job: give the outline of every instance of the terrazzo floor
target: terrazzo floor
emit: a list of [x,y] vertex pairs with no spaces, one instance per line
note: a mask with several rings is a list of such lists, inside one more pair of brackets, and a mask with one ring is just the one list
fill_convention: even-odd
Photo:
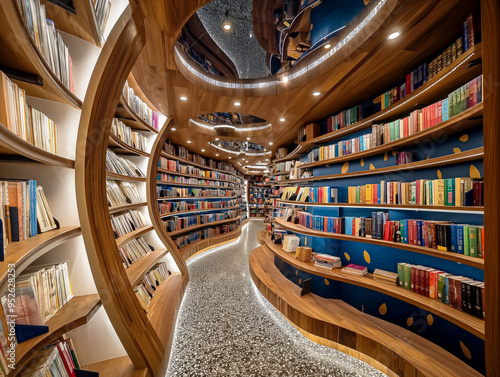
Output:
[[352,357],[332,349],[315,344],[303,336],[269,304],[255,287],[249,273],[248,260],[249,254],[258,246],[257,233],[265,227],[263,221],[251,220],[245,227],[240,238],[236,241],[208,251],[188,261],[190,279],[178,317],[167,377],[180,376],[260,376],[264,377],[279,376],[386,376],[383,373]]

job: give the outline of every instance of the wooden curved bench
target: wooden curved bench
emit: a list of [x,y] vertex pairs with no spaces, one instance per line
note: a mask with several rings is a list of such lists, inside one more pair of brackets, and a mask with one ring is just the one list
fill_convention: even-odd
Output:
[[377,368],[390,375],[407,376],[471,377],[483,376],[466,364],[437,345],[413,333],[398,326],[361,312],[341,300],[322,298],[313,294],[300,296],[300,288],[283,276],[274,263],[274,255],[266,246],[260,246],[251,253],[249,260],[250,272],[253,280],[260,292],[295,326],[315,336],[331,341],[355,351],[350,354],[356,355],[358,352],[377,362],[371,364],[376,367],[379,362],[390,371]]

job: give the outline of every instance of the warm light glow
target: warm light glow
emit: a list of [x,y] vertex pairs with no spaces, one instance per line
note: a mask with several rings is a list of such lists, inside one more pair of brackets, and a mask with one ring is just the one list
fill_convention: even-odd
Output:
[[285,118],[280,118],[280,122],[284,122],[285,120]]
[[246,140],[251,140],[251,138],[249,137],[247,137]]
[[232,159],[231,155],[230,157],[229,155],[228,159]]
[[218,152],[216,155],[217,156],[219,156]]
[[320,92],[315,92],[314,91],[313,96],[318,96],[322,93]]
[[219,138],[215,138],[216,142],[217,141],[221,140]]
[[398,31],[391,33],[388,37],[388,39],[395,39],[399,37],[401,33]]
[[187,97],[186,96],[182,96],[181,95],[180,100],[185,101],[187,100]]
[[288,82],[289,78],[288,80],[288,76],[283,76],[282,80],[284,83]]
[[205,152],[205,149],[202,149],[201,152]]
[[176,129],[177,128],[173,127],[172,126],[171,131],[175,131]]
[[273,145],[273,142],[269,142],[269,145]]
[[231,23],[228,21],[224,21],[223,24],[223,29],[227,31],[229,31],[231,28]]
[[324,48],[327,49],[331,48],[331,46],[329,43],[325,45]]
[[188,144],[192,142],[190,141],[189,139],[187,142]]
[[235,106],[239,106],[242,104],[239,102],[235,102],[234,104]]

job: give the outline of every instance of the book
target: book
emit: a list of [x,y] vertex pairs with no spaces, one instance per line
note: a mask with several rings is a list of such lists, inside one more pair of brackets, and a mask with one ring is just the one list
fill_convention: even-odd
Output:
[[362,276],[366,274],[367,272],[367,267],[354,264],[351,263],[342,268],[342,272],[344,272],[355,275],[360,276]]

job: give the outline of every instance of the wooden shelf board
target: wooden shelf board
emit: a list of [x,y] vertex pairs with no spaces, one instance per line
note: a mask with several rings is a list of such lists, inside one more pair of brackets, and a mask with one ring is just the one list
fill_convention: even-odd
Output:
[[463,312],[439,301],[416,293],[397,286],[376,281],[371,278],[371,273],[364,276],[357,276],[343,272],[338,267],[332,270],[314,266],[313,262],[302,262],[295,258],[295,253],[287,253],[282,250],[280,245],[275,244],[267,237],[265,246],[268,248],[281,259],[293,266],[297,268],[312,274],[373,290],[388,295],[424,309],[462,328],[483,340],[485,338],[484,325],[484,320]]
[[147,202],[140,202],[138,203],[131,203],[117,206],[113,207],[109,207],[109,212],[110,214],[114,214],[120,212],[132,209],[143,207],[147,205]]
[[147,315],[147,317],[158,335],[163,345],[166,347],[171,341],[175,327],[175,320],[183,293],[184,279],[181,273],[173,273],[158,287],[151,301]]
[[45,325],[49,327],[49,332],[19,344],[16,350],[16,368],[8,374],[14,376],[18,374],[29,361],[34,353],[35,353],[52,342],[58,339],[68,332],[87,323],[102,305],[98,294],[90,294],[92,295],[78,296],[74,297],[63,306]]
[[0,154],[9,155],[19,155],[34,161],[45,165],[69,168],[74,169],[75,165],[74,160],[53,154],[31,144],[19,137],[2,124],[0,122]]
[[384,174],[408,170],[426,169],[426,168],[443,166],[477,160],[483,159],[484,155],[484,147],[480,147],[470,150],[461,152],[454,154],[442,156],[426,160],[413,162],[408,164],[398,165],[363,171],[314,177],[296,179],[279,182],[276,182],[277,185],[282,184],[292,184],[306,182],[340,179],[361,176]]
[[108,179],[121,180],[125,181],[142,182],[146,182],[146,178],[138,177],[132,177],[125,175],[115,173],[107,171],[106,174],[106,178]]
[[167,231],[167,234],[171,237],[172,237],[194,230],[202,228],[215,226],[237,221],[240,219],[241,215],[236,217],[235,218],[222,220],[209,223],[196,225],[184,228],[176,231],[170,232]]
[[187,177],[200,179],[217,181],[221,181],[233,183],[237,184],[241,186],[242,185],[238,182],[233,181],[225,179],[217,178],[205,177],[197,175],[192,174],[182,173],[174,171],[172,171],[162,168],[158,168],[158,172],[163,173],[174,175]]
[[192,196],[188,197],[158,197],[157,200],[178,200],[193,199],[191,200],[200,199],[227,199],[236,198],[239,196]]
[[[247,219],[242,222],[242,223],[236,230],[229,232],[221,234],[216,235],[206,239],[202,239],[195,242],[187,245],[179,249],[179,251],[186,259],[190,258],[193,254],[187,252],[196,247],[201,248],[214,247],[220,244],[216,241],[221,238],[225,238],[233,236],[236,238],[241,234],[242,227],[246,224]],[[219,243],[226,243],[226,241],[222,241]]]
[[143,227],[129,233],[123,236],[116,239],[117,247],[119,248],[133,239],[137,238],[148,232],[152,231],[153,230],[153,226],[152,225],[148,225],[148,226]]
[[82,366],[82,369],[90,371],[98,372],[100,377],[114,377],[118,376],[123,377],[146,377],[148,376],[146,368],[137,370],[128,356],[120,357]]
[[201,184],[192,184],[177,182],[171,182],[157,181],[157,184],[172,185],[177,186],[196,187],[206,187],[218,189],[228,189],[237,190],[241,188],[239,187],[234,187],[220,186]]
[[165,249],[161,249],[152,251],[141,258],[130,266],[126,270],[127,275],[132,287],[135,287],[146,273],[153,267],[156,262],[165,256],[169,251]]
[[152,132],[154,133],[158,133],[158,130],[157,130],[142,120],[128,105],[122,95],[120,98],[120,103],[124,111],[119,110],[118,115],[127,114],[128,116],[124,118],[119,116],[119,119],[132,128],[139,129]]
[[274,253],[264,246],[260,246],[252,252],[249,259],[251,276],[257,287],[270,302],[288,319],[295,325],[317,336],[326,337],[330,340],[358,351],[386,365],[394,375],[430,376],[451,377],[459,376],[478,377],[482,375],[440,347],[417,334],[384,320],[362,312],[340,300],[323,298],[311,293],[304,296],[300,295],[300,288],[285,277],[274,264]]
[[0,263],[0,287],[2,287],[7,283],[8,267],[9,264],[15,264],[16,268],[16,274],[20,274],[25,268],[35,260],[50,250],[68,240],[81,235],[81,227],[69,226],[39,234],[24,241],[9,243],[5,251],[5,260]]
[[418,132],[410,136],[360,152],[325,160],[300,165],[300,169],[329,165],[345,161],[353,160],[370,156],[393,150],[396,148],[412,145],[418,142],[423,142],[437,133],[441,135],[447,135],[471,127],[478,125],[482,123],[483,103],[477,105],[447,120],[427,129]]
[[303,226],[284,221],[280,218],[276,218],[275,222],[286,229],[302,234],[319,237],[336,239],[340,240],[365,243],[404,250],[427,255],[464,264],[480,269],[484,269],[484,259],[467,256],[458,253],[443,251],[436,249],[420,246],[369,238],[334,233],[330,233],[309,229]]
[[148,157],[151,155],[149,153],[142,151],[127,144],[122,141],[116,136],[111,133],[110,132],[109,145],[109,146],[113,147],[115,147],[111,149],[116,153],[121,154],[129,154],[146,157]]
[[208,212],[212,211],[223,210],[228,210],[232,209],[239,208],[239,205],[234,206],[221,208],[219,208],[201,209],[191,210],[178,212],[174,212],[162,214],[160,214],[160,217],[163,218],[180,215],[188,213]]

